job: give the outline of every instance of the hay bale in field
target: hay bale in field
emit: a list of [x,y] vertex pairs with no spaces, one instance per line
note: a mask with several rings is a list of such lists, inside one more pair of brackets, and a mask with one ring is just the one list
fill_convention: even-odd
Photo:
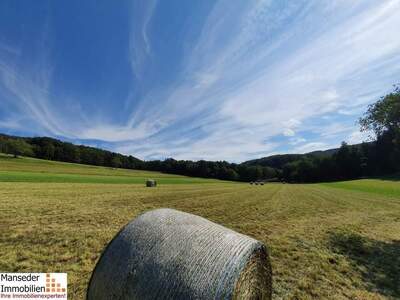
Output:
[[238,233],[198,216],[169,209],[158,209],[146,213],[139,216],[122,229],[106,248],[96,266],[89,284],[87,295],[87,300],[120,299],[271,299],[272,283],[271,268],[267,251],[264,245],[255,239]]
[[147,181],[146,179],[146,187],[156,187],[157,183],[156,181],[152,179],[148,179]]
[[255,182],[250,182],[250,185],[253,185],[254,183]]

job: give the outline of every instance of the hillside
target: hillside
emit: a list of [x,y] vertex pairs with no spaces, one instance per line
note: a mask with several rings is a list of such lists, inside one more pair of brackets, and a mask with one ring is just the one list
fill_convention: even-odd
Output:
[[0,182],[25,182],[48,183],[94,183],[117,184],[139,184],[143,185],[148,178],[155,179],[160,184],[180,184],[215,183],[219,180],[189,177],[177,175],[167,174],[152,171],[134,170],[86,165],[51,161],[25,157],[14,158],[8,155],[0,154]]
[[[332,149],[315,151],[304,154],[281,154],[269,156],[257,159],[246,161],[241,164],[245,165],[254,166],[260,165],[259,166],[271,167],[272,168],[282,169],[285,164],[300,160],[304,158],[317,157],[328,157],[338,152],[339,148],[334,148]],[[352,145],[357,147],[358,145]]]
[[[318,150],[303,154],[281,154],[273,155],[256,159],[249,160],[242,163],[242,165],[272,167],[270,168],[282,169],[285,164],[290,163],[304,159],[323,158],[327,158],[331,157],[338,152],[341,148],[331,148],[333,149],[322,150]],[[355,149],[360,150],[364,144],[364,146],[372,146],[374,142],[366,142],[362,144],[357,144],[349,145],[349,149]]]

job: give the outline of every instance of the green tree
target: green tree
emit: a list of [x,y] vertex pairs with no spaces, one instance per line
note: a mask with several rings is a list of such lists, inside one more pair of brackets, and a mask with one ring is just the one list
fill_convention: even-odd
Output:
[[400,90],[397,86],[393,92],[383,97],[375,103],[370,105],[364,117],[360,118],[359,122],[361,126],[361,131],[373,131],[378,138],[387,132],[392,133],[395,137],[394,143],[400,146]]
[[33,156],[34,154],[33,153],[32,146],[23,140],[19,139],[10,139],[5,142],[4,148],[6,153],[11,154],[16,158],[21,155],[28,156]]
[[120,157],[118,156],[114,156],[111,160],[111,166],[115,168],[120,168],[122,166],[122,162]]
[[370,106],[364,116],[359,121],[362,131],[373,131],[377,137],[376,146],[377,157],[375,170],[379,173],[383,174],[400,171],[400,90],[398,86],[393,92],[383,97],[378,101]]

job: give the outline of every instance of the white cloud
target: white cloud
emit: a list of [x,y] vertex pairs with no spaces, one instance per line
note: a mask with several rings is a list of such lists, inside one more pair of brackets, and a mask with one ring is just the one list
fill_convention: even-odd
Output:
[[301,122],[299,120],[292,118],[287,121],[285,121],[283,122],[286,127],[291,128],[298,128],[301,124]]
[[[49,134],[84,139],[97,139],[114,143],[116,150],[145,158],[168,157],[195,159],[223,159],[238,161],[273,152],[284,145],[273,138],[283,135],[289,137],[286,149],[291,152],[307,152],[333,146],[332,142],[348,136],[350,142],[362,138],[355,131],[353,116],[364,110],[366,105],[390,89],[394,79],[400,75],[400,41],[398,37],[400,1],[293,1],[286,4],[280,1],[233,1],[222,0],[216,2],[205,21],[195,45],[185,52],[181,62],[182,68],[179,74],[171,74],[171,83],[165,86],[149,83],[151,89],[145,91],[135,104],[135,110],[127,114],[126,120],[117,123],[94,116],[91,112],[83,112],[83,116],[67,115],[59,108],[54,107],[51,92],[52,69],[46,61],[31,71],[9,63],[4,57],[0,57],[1,84],[13,97],[14,104],[22,114],[29,115]],[[153,1],[142,9],[135,9],[129,46],[132,71],[138,81],[146,81],[143,72],[152,63],[151,57],[157,54],[152,47],[151,30],[157,3]],[[346,121],[341,123],[331,117],[339,113]],[[334,121],[328,125],[320,123],[321,118]],[[311,139],[303,131],[317,135]],[[178,40],[173,42],[185,44],[187,40]]]
[[100,124],[96,126],[89,127],[83,130],[78,136],[82,139],[92,139],[101,140],[109,142],[113,142],[130,141],[144,138],[148,136],[156,130],[149,124],[142,124],[134,128],[130,128],[125,126],[117,126],[108,124]]
[[6,118],[8,119],[0,120],[0,128],[5,128],[13,130],[19,130],[24,129],[24,128],[21,123],[19,119],[17,118]]
[[148,61],[152,53],[151,47],[151,43],[148,32],[156,5],[157,5],[157,0],[150,0],[145,2],[134,2],[132,13],[132,28],[129,41],[130,55],[130,61],[133,73],[138,80],[142,80],[142,74],[144,70],[146,62]]
[[299,154],[307,153],[319,150],[326,150],[334,147],[333,145],[329,145],[325,143],[321,142],[311,142],[298,147],[294,148],[293,152],[296,153],[301,153]]
[[285,129],[283,132],[284,136],[286,136],[290,137],[295,135],[295,131],[289,128]]
[[355,130],[356,125],[346,123],[338,122],[334,122],[326,125],[319,125],[314,127],[316,128],[311,129],[312,132],[317,133],[320,137],[325,138],[330,138],[335,137],[342,136],[347,133]]
[[295,138],[291,138],[289,142],[291,146],[292,145],[297,145],[303,143],[307,141],[305,138],[299,137],[293,137]]
[[[21,116],[28,118],[37,123],[41,129],[48,133],[59,135],[68,135],[59,123],[55,111],[51,108],[51,104],[49,100],[49,87],[51,75],[51,68],[45,65],[41,65],[31,73],[26,71],[22,68],[12,64],[0,57],[0,85],[6,94],[3,94],[3,99],[19,110]],[[10,128],[10,127],[3,122],[3,126]],[[14,126],[15,124],[8,124]]]
[[369,134],[370,133],[365,132],[355,131],[351,133],[345,140],[348,144],[357,144],[371,140]]

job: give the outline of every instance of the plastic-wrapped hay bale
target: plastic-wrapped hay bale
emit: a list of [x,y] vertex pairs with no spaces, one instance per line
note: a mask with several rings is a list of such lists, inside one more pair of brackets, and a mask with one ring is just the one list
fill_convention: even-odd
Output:
[[198,216],[170,209],[158,209],[146,213],[139,216],[122,229],[106,248],[96,266],[89,284],[87,295],[88,300],[117,299],[228,299],[271,299],[272,283],[271,269],[267,251],[264,245],[255,239],[238,233]]

